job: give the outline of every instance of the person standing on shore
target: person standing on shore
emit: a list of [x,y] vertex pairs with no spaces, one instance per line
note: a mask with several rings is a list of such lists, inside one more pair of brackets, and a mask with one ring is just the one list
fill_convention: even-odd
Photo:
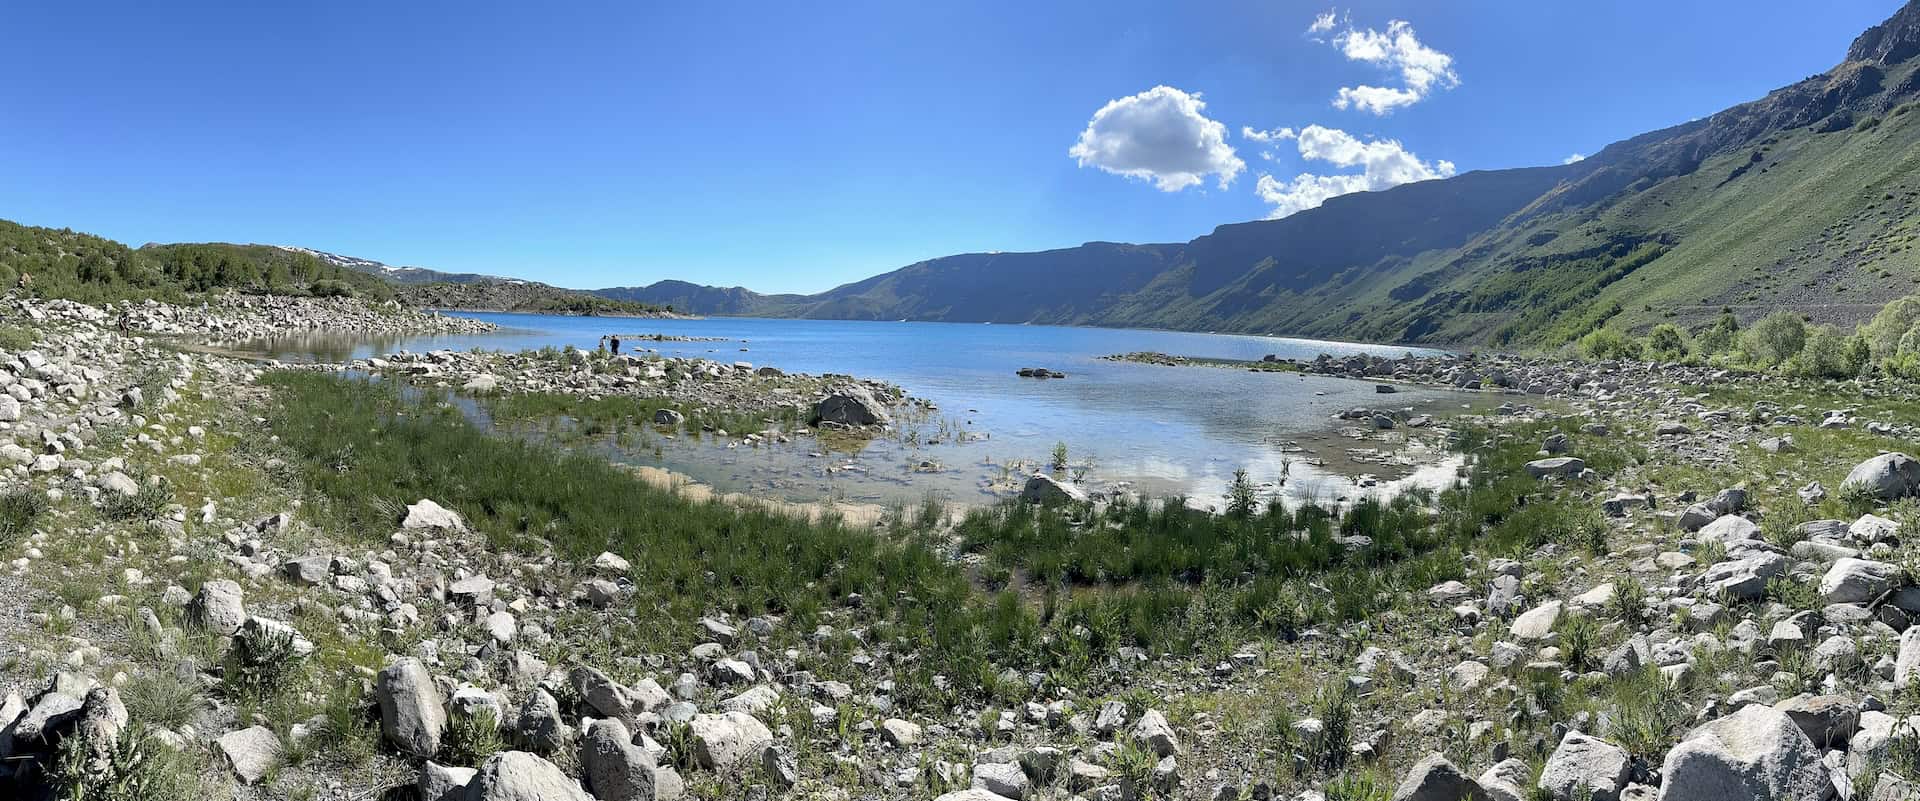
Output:
[[610,338],[611,344],[611,352],[613,356],[619,356],[620,342],[619,336],[615,335]]

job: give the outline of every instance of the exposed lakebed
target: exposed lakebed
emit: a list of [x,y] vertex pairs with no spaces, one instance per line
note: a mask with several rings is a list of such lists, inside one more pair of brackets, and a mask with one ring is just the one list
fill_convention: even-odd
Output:
[[[513,427],[523,434],[568,434],[576,446],[595,446],[617,460],[668,468],[721,490],[792,500],[832,499],[884,503],[916,500],[932,492],[966,504],[985,500],[1050,460],[1057,442],[1067,445],[1069,471],[1096,486],[1126,486],[1148,495],[1183,495],[1215,503],[1238,468],[1258,482],[1284,483],[1288,495],[1325,500],[1391,487],[1394,482],[1444,483],[1456,463],[1395,431],[1373,431],[1366,421],[1335,420],[1336,412],[1356,407],[1409,409],[1418,414],[1440,414],[1493,405],[1487,396],[1414,387],[1378,395],[1372,382],[1290,373],[1184,368],[1106,360],[1109,354],[1148,351],[1215,359],[1312,358],[1321,353],[1432,354],[1420,349],[1250,336],[1064,327],[721,318],[669,320],[474,313],[467,316],[499,324],[497,333],[390,337],[377,339],[307,338],[249,343],[242,348],[276,359],[333,361],[441,349],[518,350],[568,346],[593,350],[606,334],[622,335],[624,350],[774,366],[790,372],[847,374],[894,383],[939,408],[902,415],[889,434],[868,440],[833,437],[754,442],[691,432],[670,436],[644,424],[582,437],[565,420]],[[1029,366],[1065,373],[1065,378],[1037,379],[1015,375]]]

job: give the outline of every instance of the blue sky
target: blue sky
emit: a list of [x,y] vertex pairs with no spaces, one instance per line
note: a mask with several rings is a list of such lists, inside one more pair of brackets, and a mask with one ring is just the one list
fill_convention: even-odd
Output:
[[[697,3],[27,3],[8,9],[0,65],[0,218],[75,228],[126,241],[231,241],[294,244],[401,264],[516,275],[577,287],[641,284],[667,277],[770,291],[816,291],[930,257],[968,251],[1046,249],[1094,240],[1183,241],[1223,224],[1301,208],[1330,192],[1469,170],[1555,163],[1634,134],[1704,115],[1833,66],[1856,34],[1897,10],[1899,1],[1518,3],[1076,2],[749,4]],[[1335,107],[1342,88],[1360,89],[1366,100]]]

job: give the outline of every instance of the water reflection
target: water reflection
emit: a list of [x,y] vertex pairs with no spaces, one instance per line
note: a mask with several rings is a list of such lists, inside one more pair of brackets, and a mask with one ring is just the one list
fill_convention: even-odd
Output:
[[[1424,388],[1379,396],[1370,382],[1214,367],[1167,367],[1100,360],[1101,355],[1138,351],[1252,360],[1268,354],[1297,358],[1371,350],[1392,356],[1416,350],[1261,337],[1059,327],[750,319],[648,320],[474,314],[504,327],[499,333],[365,338],[313,335],[246,344],[252,353],[285,361],[339,361],[405,350],[594,347],[605,332],[718,338],[726,341],[632,342],[660,354],[749,361],[799,372],[852,374],[894,382],[940,406],[934,415],[902,421],[894,433],[851,452],[831,451],[814,439],[757,445],[636,428],[633,442],[596,441],[593,445],[624,461],[666,467],[725,491],[744,491],[801,501],[830,497],[879,502],[917,499],[930,491],[961,500],[979,499],[1045,460],[1057,443],[1067,444],[1074,465],[1099,482],[1129,485],[1148,495],[1182,494],[1215,503],[1238,468],[1260,481],[1284,483],[1287,495],[1326,499],[1365,491],[1351,479],[1370,472],[1388,487],[1409,474],[1409,468],[1354,461],[1347,452],[1351,447],[1400,449],[1398,432],[1387,433],[1385,442],[1359,442],[1340,436],[1333,414],[1359,405],[1439,412],[1487,398]],[[1451,474],[1441,455],[1428,453],[1418,460],[1441,467],[1415,474],[1424,482]],[[1013,375],[1022,366],[1065,371],[1066,379],[1036,380]],[[963,442],[951,432],[971,432],[981,438]]]

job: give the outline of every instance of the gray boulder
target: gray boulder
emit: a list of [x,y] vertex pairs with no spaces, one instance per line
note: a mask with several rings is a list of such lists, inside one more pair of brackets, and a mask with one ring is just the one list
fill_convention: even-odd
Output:
[[772,742],[772,734],[759,720],[743,712],[728,712],[721,714],[698,714],[689,723],[695,759],[701,766],[715,770],[730,769],[758,756],[765,747]]
[[1775,708],[1786,714],[1815,745],[1824,748],[1837,748],[1845,745],[1860,726],[1861,710],[1859,703],[1845,696],[1803,694],[1775,704]]
[[482,765],[468,787],[466,801],[595,801],[578,784],[558,767],[534,754],[518,751],[506,751],[491,756]]
[[865,387],[854,386],[836,390],[816,403],[811,419],[815,424],[829,423],[853,426],[887,425],[891,422],[890,413]]
[[1694,730],[1665,755],[1660,801],[1751,801],[1756,798],[1780,801],[1829,801],[1835,791],[1821,753],[1787,714],[1773,708],[1755,703]]
[[1854,467],[1843,481],[1840,488],[1843,493],[1859,492],[1881,500],[1891,500],[1911,496],[1920,491],[1920,462],[1903,453],[1885,453],[1867,460]]
[[1540,478],[1551,476],[1578,476],[1585,468],[1585,464],[1582,459],[1575,457],[1554,457],[1529,462],[1524,466],[1531,477]]
[[1163,758],[1178,753],[1181,749],[1178,739],[1173,729],[1162,713],[1157,710],[1149,709],[1136,722],[1133,733],[1135,739],[1146,745],[1158,756]]
[[405,515],[401,523],[403,529],[434,529],[465,530],[464,521],[458,513],[443,507],[431,500],[423,498],[416,503],[407,506]]
[[558,752],[572,736],[572,729],[564,720],[557,700],[545,689],[535,688],[527,697],[519,710],[516,726],[521,742],[527,747],[539,753],[548,754]]
[[1722,592],[1741,600],[1754,600],[1765,596],[1766,581],[1786,574],[1787,560],[1781,555],[1765,551],[1749,551],[1743,558],[1717,563],[1709,567],[1702,576],[1702,583],[1712,592]]
[[1553,630],[1564,608],[1561,601],[1556,600],[1539,605],[1516,618],[1511,627],[1511,636],[1524,641],[1535,641],[1545,639]]
[[231,580],[217,579],[205,582],[190,603],[187,611],[189,620],[210,632],[224,636],[231,636],[237,633],[247,618],[243,602],[243,592],[239,584]]
[[1046,505],[1064,503],[1085,503],[1088,499],[1086,492],[1073,483],[1061,481],[1045,473],[1037,472],[1029,477],[1021,492],[1021,501],[1028,503],[1034,503]]
[[1616,745],[1570,730],[1563,738],[1543,769],[1537,787],[1556,801],[1617,801],[1630,773],[1630,755]]
[[446,766],[429,760],[423,765],[416,785],[421,801],[464,801],[470,784],[477,773],[473,768]]
[[417,658],[408,657],[397,660],[377,674],[376,695],[381,714],[382,731],[386,740],[402,752],[421,757],[431,757],[438,752],[447,723],[447,715],[439,692],[424,664]]
[[1819,582],[1819,592],[1828,603],[1834,604],[1870,602],[1904,582],[1904,571],[1899,566],[1887,563],[1853,558],[1842,558],[1835,561]]
[[1394,791],[1391,801],[1491,801],[1490,797],[1475,779],[1468,776],[1441,754],[1435,753],[1417,763]]
[[624,724],[616,720],[596,720],[588,728],[581,744],[581,761],[583,778],[587,788],[598,801],[654,801],[656,792],[655,777],[657,765],[653,755],[644,748],[634,745],[632,735]]
[[1908,688],[1920,675],[1920,626],[1912,626],[1902,633],[1896,655],[1894,682],[1897,688]]
[[216,740],[216,746],[222,758],[242,784],[250,785],[259,782],[278,761],[281,745],[279,738],[266,726],[255,726],[250,728],[227,733]]
[[1728,543],[1737,541],[1758,539],[1760,535],[1760,527],[1747,518],[1738,515],[1728,514],[1721,516],[1699,529],[1698,536],[1701,541]]

